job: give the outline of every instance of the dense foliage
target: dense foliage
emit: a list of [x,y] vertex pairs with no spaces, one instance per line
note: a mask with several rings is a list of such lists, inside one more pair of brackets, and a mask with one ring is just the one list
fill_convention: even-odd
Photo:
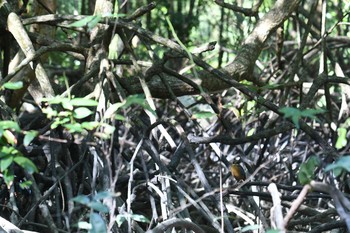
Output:
[[1,51],[0,102],[0,232],[23,229],[41,232],[158,232],[176,230],[199,232],[323,232],[331,231],[346,232],[350,229],[349,199],[350,181],[349,129],[350,125],[349,90],[350,60],[350,3],[346,1],[252,0],[247,1],[197,0],[120,1],[102,0],[91,1],[33,0],[25,1],[1,0],[0,5],[0,47]]

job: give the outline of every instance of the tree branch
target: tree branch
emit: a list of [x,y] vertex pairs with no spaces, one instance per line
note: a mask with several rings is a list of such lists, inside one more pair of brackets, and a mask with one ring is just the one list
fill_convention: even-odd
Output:
[[[228,73],[235,81],[248,80],[258,85],[263,85],[260,81],[253,78],[253,71],[255,63],[263,48],[264,44],[272,33],[282,24],[297,7],[300,1],[301,0],[295,0],[291,1],[285,0],[278,0],[273,8],[261,19],[243,44],[237,55],[235,60],[220,71]],[[187,53],[179,45],[172,41],[153,34],[153,33],[135,25],[119,21],[116,25],[136,32],[139,36],[144,37],[155,42],[163,45],[187,57]],[[201,71],[198,75],[200,79],[198,82],[204,89],[210,92],[217,92],[233,86],[220,80],[206,71]],[[178,96],[192,94],[198,94],[198,90],[171,76],[165,76],[165,77],[171,87],[172,87],[174,94]],[[154,97],[168,98],[169,94],[166,90],[159,77],[155,75],[147,83]],[[126,81],[133,93],[140,93],[142,89],[135,77]],[[202,60],[193,55],[194,62],[198,65]],[[192,77],[188,75],[187,77],[191,79]]]

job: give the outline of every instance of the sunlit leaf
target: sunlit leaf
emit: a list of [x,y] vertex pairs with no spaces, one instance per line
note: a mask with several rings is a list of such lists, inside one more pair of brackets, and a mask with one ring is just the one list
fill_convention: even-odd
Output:
[[149,223],[150,221],[148,218],[143,215],[137,214],[131,214],[131,218],[135,221],[140,222]]
[[60,104],[62,104],[62,106],[64,109],[72,111],[73,110],[73,106],[70,101],[64,101]]
[[56,128],[60,125],[59,120],[55,120],[51,125],[50,127],[51,129],[55,129]]
[[119,110],[120,107],[121,109],[121,105],[122,107],[124,103],[114,103],[116,104],[112,104],[106,111],[104,115],[104,117],[108,119],[109,118],[111,118],[114,113],[115,115],[115,112]]
[[17,122],[11,121],[0,121],[0,129],[7,129],[16,130],[14,131],[19,132],[20,130],[20,128]]
[[346,138],[347,133],[347,129],[342,127],[338,128],[337,131],[338,136],[335,146],[337,150],[341,149],[347,145],[347,136]]
[[70,101],[71,105],[76,106],[87,106],[85,107],[92,106],[97,106],[98,104],[98,102],[94,100],[90,99],[80,98],[75,98]]
[[115,119],[117,120],[124,121],[127,119],[125,117],[119,114],[115,114]]
[[14,147],[10,146],[4,146],[0,147],[0,158],[4,157],[2,156],[11,155],[17,155],[19,153],[18,150],[17,151]]
[[119,228],[125,220],[126,221],[128,216],[133,220],[139,222],[148,223],[151,221],[148,218],[143,215],[137,214],[129,214],[131,215],[125,214],[118,214],[116,218],[116,221]]
[[119,49],[118,51],[118,46],[119,42],[121,39],[119,35],[117,34],[115,34],[109,45],[109,50],[108,59],[117,59],[119,54],[118,53]]
[[247,101],[246,103],[247,105],[246,109],[247,107],[247,111],[251,111],[253,108],[254,110],[254,108],[256,105],[256,101],[252,100],[251,101]]
[[192,118],[195,119],[212,118],[210,117],[216,116],[216,114],[212,112],[206,111],[203,111],[199,112],[193,113]]
[[99,122],[93,121],[90,122],[84,122],[81,124],[81,128],[82,127],[87,130],[92,130],[96,128],[97,126],[98,128]]
[[52,108],[50,107],[46,107],[48,108],[44,108],[42,109],[43,113],[44,113],[46,114],[48,119],[52,119],[54,117],[58,115],[58,112]]
[[102,124],[103,132],[105,133],[109,135],[110,135],[115,131],[115,127],[107,124],[105,123]]
[[11,144],[12,145],[16,145],[17,143],[17,139],[14,134],[10,131],[8,130],[4,130],[2,136],[6,139],[7,143]]
[[19,184],[22,189],[26,189],[30,188],[31,184],[32,186],[32,181],[28,180],[26,181],[20,182]]
[[85,107],[80,107],[76,109],[74,109],[73,116],[74,118],[78,119],[82,119],[92,114],[93,112],[89,109]]
[[69,111],[60,111],[57,116],[59,117],[63,117],[68,119],[69,116],[71,116],[71,112]]
[[252,136],[254,133],[256,129],[255,128],[251,128],[247,133],[247,137]]
[[73,27],[83,27],[88,26],[89,29],[93,28],[98,23],[101,18],[101,16],[93,15],[89,16],[87,16],[84,18],[73,23],[68,25],[68,26]]
[[69,124],[64,124],[64,127],[70,131],[68,132],[75,133],[75,132],[79,133],[83,132],[84,129],[80,123],[72,123],[74,124],[67,123]]
[[58,96],[57,96],[53,98],[43,98],[42,100],[43,102],[47,102],[49,104],[62,104],[64,102],[69,102],[70,100],[69,98],[65,98]]
[[21,81],[17,81],[19,82],[8,82],[4,84],[3,85],[4,88],[12,90],[17,90],[22,88],[23,86],[23,82]]
[[70,122],[70,119],[68,118],[59,119],[61,118],[55,118],[53,123],[51,125],[51,129],[55,129],[56,128],[60,125],[64,125],[68,122]]
[[95,15],[90,22],[88,22],[87,26],[89,30],[93,29],[99,22],[102,18],[101,15]]
[[92,227],[90,223],[83,221],[79,221],[77,225],[77,227],[81,229],[90,230]]

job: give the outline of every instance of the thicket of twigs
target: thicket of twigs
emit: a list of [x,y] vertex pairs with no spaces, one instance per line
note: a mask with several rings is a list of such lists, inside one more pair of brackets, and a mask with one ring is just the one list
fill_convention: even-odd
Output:
[[[349,12],[339,10],[338,18],[330,20],[331,26],[325,24],[326,14],[336,14],[326,8],[327,1],[317,2],[280,1],[268,7],[263,17],[258,15],[263,0],[252,9],[228,5],[216,0],[218,6],[253,19],[255,28],[235,51],[231,51],[223,39],[216,45],[202,41],[206,46],[201,51],[190,56],[191,49],[181,45],[178,38],[173,40],[157,35],[134,22],[153,10],[158,16],[149,20],[161,19],[160,7],[153,3],[118,19],[105,17],[85,17],[61,15],[56,17],[48,14],[40,18],[29,18],[19,21],[26,25],[45,22],[63,30],[65,38],[43,38],[34,33],[27,33],[38,49],[22,58],[25,64],[17,64],[18,69],[5,74],[1,82],[5,102],[1,102],[1,148],[0,230],[25,229],[41,232],[163,232],[175,229],[185,232],[266,232],[274,228],[279,232],[346,232],[350,224],[348,192],[350,166],[347,162],[349,117],[349,38],[345,37],[349,32]],[[10,80],[33,61],[39,66],[39,58],[49,51],[69,52],[69,59],[58,59],[62,66],[44,65],[56,98],[49,98],[50,89],[44,89],[42,79],[37,79],[45,100],[25,88],[20,98],[15,94],[18,88],[4,83]],[[115,33],[119,35],[117,45],[124,44],[123,48],[111,57],[111,39]],[[174,37],[184,25],[168,22],[169,37]],[[224,67],[216,69],[205,62],[207,54],[213,54],[217,65]],[[238,56],[225,68],[223,57],[230,59],[229,52]],[[214,3],[195,1],[199,10]],[[181,32],[180,39],[189,39],[190,33]],[[30,158],[36,168],[24,161],[22,157]],[[17,43],[21,45],[13,29],[9,28]],[[81,36],[69,37],[71,30]],[[136,47],[132,42],[132,36],[138,39]],[[328,2],[328,6],[332,11],[336,5]],[[197,21],[185,28],[190,31]],[[220,21],[227,27],[228,21]],[[286,9],[289,3],[293,9]]]

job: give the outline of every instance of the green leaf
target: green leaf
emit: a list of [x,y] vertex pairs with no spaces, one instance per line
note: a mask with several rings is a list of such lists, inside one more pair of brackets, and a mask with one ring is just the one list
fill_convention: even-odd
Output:
[[0,161],[0,171],[3,172],[12,164],[13,160],[14,157],[12,155],[8,155],[3,157],[2,157]]
[[38,134],[38,131],[32,130],[31,131],[27,131],[25,134],[25,136],[23,142],[24,146],[28,146]]
[[103,132],[106,134],[110,135],[115,131],[115,127],[107,124],[105,123],[102,124],[103,130]]
[[3,172],[3,177],[5,182],[8,186],[13,182],[14,178],[13,169],[8,169]]
[[67,117],[62,119],[58,118],[55,118],[53,123],[51,125],[51,129],[55,129],[56,128],[60,125],[65,125],[65,123],[70,122],[70,119]]
[[291,118],[292,121],[295,126],[299,129],[299,120],[301,116],[301,112],[297,108],[289,107],[285,107],[280,109],[280,112],[283,113],[285,118]]
[[251,128],[247,133],[247,137],[252,136],[254,133],[256,129],[257,128]]
[[8,82],[4,84],[3,85],[4,88],[12,90],[17,90],[22,88],[23,86],[23,82],[21,81],[17,81],[19,82]]
[[84,122],[81,124],[81,128],[82,127],[87,130],[92,130],[98,127],[99,126],[99,122],[93,121],[89,122]]
[[19,184],[22,189],[26,189],[30,188],[31,184],[32,186],[32,181],[26,180],[28,181],[24,181]]
[[95,16],[90,22],[89,21],[87,25],[89,30],[93,29],[99,22],[102,18],[101,15],[95,15]]
[[295,115],[291,117],[291,119],[293,123],[296,127],[298,130],[300,127],[299,123],[300,115]]
[[89,109],[85,107],[80,107],[76,109],[74,109],[73,116],[74,118],[78,119],[82,119],[92,114],[93,112]]
[[260,227],[260,225],[249,225],[244,227],[243,227],[240,232],[244,232],[258,230]]
[[58,112],[52,108],[50,107],[46,107],[48,108],[44,108],[42,109],[43,113],[44,113],[46,114],[48,119],[52,119],[52,118],[57,116],[58,114]]
[[118,57],[118,43],[121,39],[119,35],[117,34],[115,34],[112,40],[109,45],[109,50],[108,59],[117,59]]
[[148,223],[151,221],[148,218],[143,215],[135,214],[130,214],[132,215],[126,214],[118,214],[116,218],[116,221],[119,228],[123,223],[125,221],[126,221],[128,216],[130,216],[131,219],[138,222]]
[[68,102],[71,100],[68,98],[63,98],[59,96],[55,96],[57,97],[49,98],[43,98],[42,100],[43,102],[47,102],[49,104],[62,104],[64,102]]
[[107,213],[109,212],[109,208],[105,205],[100,202],[96,201],[92,201],[86,205],[96,211],[100,212]]
[[274,229],[270,229],[265,232],[267,233],[278,233],[281,231],[279,230]]
[[279,84],[270,84],[266,85],[260,88],[264,90],[265,89],[270,89],[271,90],[276,89],[280,87],[283,87],[283,85]]
[[300,125],[299,126],[299,121],[301,117],[307,117],[311,119],[317,119],[316,114],[324,113],[325,111],[321,109],[308,109],[300,111],[299,109],[291,107],[285,107],[280,109],[280,112],[283,113],[285,118],[291,118],[292,121],[295,126],[299,129]]
[[63,108],[68,110],[71,111],[73,110],[73,106],[70,101],[64,101],[61,103]]
[[90,222],[92,226],[90,233],[106,233],[107,231],[106,223],[105,223],[103,219],[100,215],[96,213],[92,213],[90,216]]
[[38,170],[34,163],[29,159],[23,156],[15,156],[14,158],[14,162],[15,162],[29,173],[32,174],[30,173],[38,172]]
[[326,112],[322,109],[308,109],[301,111],[301,116],[306,117],[308,117],[312,119],[316,118],[316,116],[314,115],[320,114]]
[[338,128],[337,131],[338,136],[335,146],[337,150],[341,149],[347,145],[347,136],[346,138],[347,133],[347,129],[342,127]]
[[131,218],[135,221],[139,222],[150,223],[150,220],[146,217],[143,215],[135,214],[131,214]]
[[126,217],[124,214],[118,214],[116,218],[116,221],[119,228],[123,223],[125,221],[126,221],[127,218]]
[[78,228],[81,229],[90,230],[92,227],[90,223],[83,221],[79,221],[77,225]]
[[120,103],[116,103],[110,106],[106,111],[104,117],[106,118],[110,118],[121,108],[126,108],[132,105],[132,104],[136,104],[139,105],[153,114],[156,115],[156,112],[146,103],[144,95],[129,95],[124,101]]
[[116,120],[125,121],[126,119],[123,115],[117,114],[115,114],[115,118]]
[[90,30],[91,29],[96,26],[96,24],[100,21],[101,17],[102,16],[94,15],[90,15],[92,16],[87,16],[84,18],[73,23],[68,25],[70,27],[83,27],[87,26]]
[[14,146],[16,143],[17,145],[17,139],[14,134],[10,131],[9,130],[5,130],[4,132],[3,130],[2,136],[6,139],[7,143],[8,143]]
[[11,155],[15,155],[19,154],[19,151],[12,147],[8,146],[2,146],[0,152],[0,158],[2,158],[4,156]]
[[296,108],[290,107],[284,107],[280,109],[280,112],[284,114],[286,118],[287,117],[288,119],[288,117],[292,117],[294,115],[301,115],[300,111]]
[[[60,111],[57,116],[65,119],[70,119],[68,118],[72,115],[71,112],[67,111]],[[61,122],[64,123],[65,123],[62,118]],[[67,122],[70,120],[66,121]]]
[[316,156],[311,156],[311,157],[307,159],[304,163],[302,163],[299,169],[298,176],[298,178],[299,182],[303,185],[310,183],[310,181],[314,179],[315,175],[314,176],[314,172],[316,169],[320,164],[320,159]]
[[212,112],[206,111],[200,111],[202,112],[197,112],[192,115],[192,118],[195,119],[212,118],[210,117],[216,116],[216,114]]
[[69,123],[67,124],[62,125],[67,129],[68,129],[70,133],[77,133],[75,132],[79,133],[83,132],[84,129],[80,123],[76,123],[72,124]]
[[99,192],[95,195],[93,197],[94,200],[100,200],[108,198],[111,198],[117,196],[113,193],[108,191],[102,191],[104,192]]
[[126,108],[132,105],[132,104],[136,104],[141,106],[146,109],[152,112],[154,112],[146,102],[145,100],[145,96],[142,94],[138,94],[136,95],[132,95],[128,96],[124,102],[122,103],[124,103],[122,107],[125,108]]
[[334,174],[337,176],[341,174],[344,170],[348,172],[350,172],[350,156],[348,155],[340,158],[335,162],[332,164],[327,165],[324,171],[327,172],[331,170],[333,170]]
[[116,103],[111,105],[106,111],[104,115],[104,117],[108,119],[109,118],[111,118],[114,113],[120,109],[118,108],[121,108],[123,106],[124,102],[122,103]]
[[16,132],[20,132],[20,128],[17,122],[11,121],[0,121],[0,128],[1,130],[8,129],[15,130]]
[[71,105],[76,106],[97,106],[98,104],[98,102],[94,100],[90,99],[80,98],[75,98],[70,101]]
[[73,198],[72,197],[72,201],[85,205],[88,205],[89,202],[90,204],[91,200],[88,196],[84,195],[79,195],[77,196]]

